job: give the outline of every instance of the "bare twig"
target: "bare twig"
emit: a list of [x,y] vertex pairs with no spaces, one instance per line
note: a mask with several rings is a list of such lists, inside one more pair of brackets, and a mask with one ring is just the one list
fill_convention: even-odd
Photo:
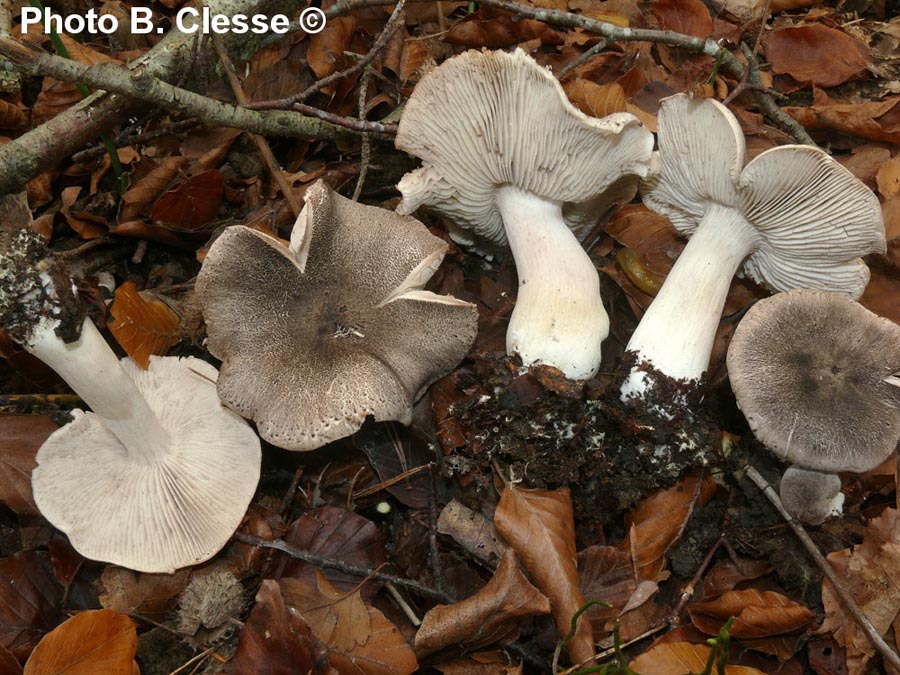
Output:
[[334,569],[359,577],[370,577],[378,580],[391,582],[396,586],[405,587],[422,595],[446,603],[451,603],[455,601],[448,593],[441,592],[415,581],[363,567],[347,563],[341,560],[317,555],[294,547],[280,539],[268,540],[240,533],[235,533],[232,538],[237,541],[262,548],[267,548],[280,551],[294,558],[299,559],[321,568]]
[[594,56],[605,50],[611,42],[608,38],[604,38],[595,45],[586,51],[573,61],[562,69],[557,76],[559,80],[563,79],[571,72],[589,60]]
[[[356,184],[352,198],[354,201],[358,201],[363,189],[370,162],[371,150],[371,140],[369,135],[364,133],[362,137],[359,171]],[[358,116],[361,121],[365,121],[366,109],[366,102],[370,72],[370,68],[366,67],[362,76],[362,82],[360,87],[358,105]]]
[[48,54],[25,46],[13,40],[0,38],[0,54],[7,56],[24,72],[50,76],[63,81],[79,83],[149,103],[178,110],[196,117],[208,125],[235,128],[256,133],[282,137],[333,138],[345,135],[343,129],[316,119],[288,111],[256,111],[223,103],[169,84],[143,71],[133,71],[112,62],[89,66]]
[[786,521],[820,569],[830,582],[844,607],[865,633],[874,646],[887,662],[896,670],[900,670],[900,657],[884,640],[843,585],[839,578],[800,523],[786,511],[777,493],[764,477],[749,463],[744,466],[745,473],[765,495]]
[[[284,176],[284,173],[265,138],[257,134],[250,134],[269,172],[289,204],[295,218],[299,216],[302,207]],[[213,33],[212,38],[214,47],[219,58],[222,63],[231,88],[237,102],[243,106],[249,103],[249,98],[246,94],[235,72],[233,64],[224,47],[221,34]]]
[[415,612],[398,591],[394,584],[390,582],[386,582],[384,586],[393,599],[402,610],[412,625],[417,628],[421,625],[422,621],[418,617]]
[[397,134],[397,125],[393,124],[383,124],[378,122],[361,120],[343,117],[303,104],[298,103],[293,106],[294,110],[308,116],[318,118],[337,126],[344,127],[360,133],[369,133],[378,135],[383,138],[391,139]]
[[[113,141],[115,147],[120,148],[135,144],[144,144],[164,136],[180,134],[200,126],[201,122],[194,118],[190,118],[172,122],[150,131],[139,132],[127,130]],[[73,163],[79,163],[89,161],[105,155],[107,151],[103,145],[95,145],[74,154],[71,158]]]

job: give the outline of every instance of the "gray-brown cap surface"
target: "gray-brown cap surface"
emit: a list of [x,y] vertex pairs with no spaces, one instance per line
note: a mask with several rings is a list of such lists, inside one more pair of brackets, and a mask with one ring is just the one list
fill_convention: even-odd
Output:
[[900,389],[885,381],[900,365],[900,326],[865,309],[842,294],[806,290],[778,294],[755,304],[747,313],[736,330],[727,354],[728,373],[739,405],[757,438],[780,457],[801,467],[826,472],[848,471],[863,472],[878,466],[894,449],[900,437]]
[[457,365],[472,346],[477,330],[477,311],[472,304],[421,290],[439,265],[447,246],[415,219],[345,199],[320,182],[307,189],[306,206],[295,224],[290,247],[263,233],[240,226],[228,228],[211,247],[197,281],[197,294],[208,326],[208,348],[222,363],[218,392],[224,402],[245,417],[254,419],[263,438],[278,446],[294,450],[311,450],[356,431],[368,416],[409,424],[413,405],[431,383]]

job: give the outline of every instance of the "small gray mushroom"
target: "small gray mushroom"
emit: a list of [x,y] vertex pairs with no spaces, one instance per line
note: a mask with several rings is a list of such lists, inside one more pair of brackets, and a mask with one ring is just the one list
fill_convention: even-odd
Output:
[[[727,355],[728,372],[737,401],[756,437],[781,459],[812,472],[834,473],[845,471],[860,473],[875,468],[895,450],[900,434],[900,389],[889,381],[900,365],[900,326],[874,314],[842,294],[809,290],[782,293],[756,303],[747,313],[736,330]],[[782,500],[795,505],[790,511],[798,517],[831,512],[825,505],[837,496],[833,494],[834,480],[797,473],[785,476],[782,486]]]

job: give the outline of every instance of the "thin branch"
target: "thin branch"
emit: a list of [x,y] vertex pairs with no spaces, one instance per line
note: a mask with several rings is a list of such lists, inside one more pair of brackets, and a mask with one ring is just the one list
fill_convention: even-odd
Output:
[[[265,138],[258,134],[250,134],[271,176],[278,186],[288,203],[295,218],[299,216],[302,206],[285,178],[284,173]],[[232,91],[238,104],[242,106],[246,105],[250,100],[244,91],[240,81],[237,76],[233,64],[224,47],[221,34],[213,33],[212,38],[214,48],[223,66]]]
[[328,122],[333,125],[347,128],[360,133],[367,133],[376,134],[389,140],[397,134],[397,125],[393,124],[387,124],[371,121],[367,121],[343,117],[328,112],[305,104],[297,104],[293,105],[294,110],[308,116],[317,118]]
[[235,533],[232,538],[237,541],[257,547],[278,550],[294,558],[299,559],[321,568],[338,570],[344,573],[365,578],[370,577],[377,580],[390,582],[397,586],[401,586],[427,597],[449,604],[455,601],[452,597],[445,592],[441,592],[415,581],[377,571],[372,569],[350,564],[340,560],[317,555],[294,547],[280,539],[268,540],[240,533]]
[[586,51],[560,71],[557,79],[562,80],[571,72],[585,63],[593,57],[607,48],[612,40],[605,38]]
[[0,54],[7,56],[21,71],[35,75],[48,75],[62,81],[82,83],[94,88],[116,93],[148,103],[174,109],[196,117],[208,125],[241,129],[255,133],[283,137],[294,137],[330,139],[347,135],[343,129],[322,121],[289,111],[254,111],[220,102],[169,84],[141,70],[134,71],[111,62],[89,66],[48,54],[25,46],[13,40],[0,38]]
[[779,496],[768,481],[749,463],[744,466],[745,473],[765,495],[793,530],[816,564],[831,583],[842,604],[888,663],[896,670],[900,670],[900,656],[892,649],[878,632],[846,589],[839,578],[800,523],[787,512],[782,503]]

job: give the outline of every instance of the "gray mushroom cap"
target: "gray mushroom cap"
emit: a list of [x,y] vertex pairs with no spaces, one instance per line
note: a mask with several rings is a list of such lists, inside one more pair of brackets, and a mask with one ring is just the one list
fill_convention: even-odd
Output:
[[900,389],[886,380],[900,366],[900,326],[870,312],[842,294],[808,290],[781,293],[756,303],[747,313],[736,330],[727,354],[727,367],[736,398],[756,437],[778,456],[807,469],[829,472],[847,471],[863,472],[878,466],[894,449],[900,437]]
[[779,490],[781,500],[785,508],[790,514],[804,523],[815,525],[819,525],[831,516],[837,516],[841,514],[844,498],[841,488],[841,478],[834,474],[810,470],[795,466],[790,466],[782,478]]
[[879,201],[867,187],[820,148],[801,145],[785,145],[765,151],[744,166],[746,151],[744,136],[733,114],[722,104],[712,99],[693,100],[684,93],[664,99],[660,109],[659,153],[654,156],[653,167],[641,187],[642,198],[649,207],[666,216],[683,234],[692,234],[712,204],[734,209],[755,228],[759,239],[743,265],[743,274],[775,291],[808,288],[841,292],[858,299],[868,283],[869,270],[858,256],[886,250],[884,227]]
[[409,214],[422,205],[430,206],[455,222],[449,232],[461,244],[474,244],[486,252],[496,252],[508,246],[503,222],[496,201],[498,187],[513,186],[538,197],[562,203],[564,220],[580,240],[616,204],[627,202],[635,195],[639,176],[645,176],[653,144],[652,134],[630,113],[617,113],[598,120],[582,113],[570,103],[556,78],[519,48],[514,53],[472,50],[449,59],[422,78],[407,103],[395,138],[396,147],[421,159],[424,166],[406,175],[397,186],[404,197],[397,211]]
[[438,266],[448,246],[415,219],[378,208],[361,205],[341,197],[320,181],[306,191],[306,205],[295,225],[290,247],[260,232],[241,226],[229,227],[210,248],[197,281],[197,294],[207,324],[209,352],[222,360],[218,389],[221,399],[240,414],[256,421],[261,437],[276,445],[290,450],[311,450],[357,431],[367,416],[410,424],[413,404],[432,382],[455,367],[470,349],[477,331],[477,310],[469,303],[421,290]]

